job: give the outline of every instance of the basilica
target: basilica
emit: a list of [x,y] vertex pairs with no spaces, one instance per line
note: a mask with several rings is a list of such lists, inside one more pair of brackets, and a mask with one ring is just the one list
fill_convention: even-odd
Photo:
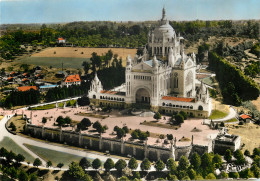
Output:
[[166,18],[165,10],[163,7],[162,16],[158,23],[158,26],[149,32],[148,37],[148,42],[143,51],[143,55],[132,58],[128,55],[125,73],[125,83],[122,85],[111,90],[103,90],[102,84],[96,74],[91,84],[90,89],[88,93],[92,103],[96,105],[116,107],[124,108],[131,107],[135,105],[139,105],[139,107],[148,107],[154,111],[159,111],[166,114],[178,113],[180,111],[184,111],[190,116],[207,118],[210,115],[212,107],[208,89],[204,84],[196,79],[196,57],[194,53],[189,56],[185,54],[183,42],[183,37],[177,34]]

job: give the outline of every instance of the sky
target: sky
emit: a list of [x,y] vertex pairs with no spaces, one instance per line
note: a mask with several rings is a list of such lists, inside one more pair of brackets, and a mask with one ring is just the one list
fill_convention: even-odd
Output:
[[226,19],[231,20],[260,19],[260,0],[0,0],[0,24],[31,23],[57,23],[79,21],[136,21],[157,20],[161,18],[161,12],[163,7],[165,7],[167,19],[179,21],[180,20],[221,20]]

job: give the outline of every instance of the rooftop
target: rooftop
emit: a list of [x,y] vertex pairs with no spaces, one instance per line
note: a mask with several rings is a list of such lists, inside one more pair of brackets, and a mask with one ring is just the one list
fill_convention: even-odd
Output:
[[243,114],[239,116],[243,119],[251,119],[251,117],[249,115]]
[[21,92],[28,91],[31,89],[37,90],[37,87],[35,86],[20,86],[22,87],[18,87],[18,91],[23,91]]
[[125,92],[112,91],[106,90],[101,90],[100,93],[106,94],[119,95],[125,95]]
[[162,99],[165,100],[177,101],[184,102],[195,102],[195,98],[189,98],[177,97],[167,96],[163,96]]
[[80,82],[81,80],[79,74],[75,74],[77,75],[70,75],[66,77],[65,82]]

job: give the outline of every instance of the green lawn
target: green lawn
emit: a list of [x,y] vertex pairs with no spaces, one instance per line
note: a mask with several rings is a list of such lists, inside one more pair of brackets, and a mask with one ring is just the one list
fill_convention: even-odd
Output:
[[43,110],[52,109],[56,107],[56,105],[54,104],[47,104],[49,105],[40,106],[31,108],[31,110]]
[[218,110],[213,110],[209,118],[210,119],[220,119],[225,117],[229,114]]
[[64,57],[27,57],[19,60],[15,60],[16,62],[30,64],[41,66],[51,66],[55,68],[62,68],[62,62],[64,68],[81,68],[84,61],[90,61],[90,58],[82,58]]
[[[52,162],[55,167],[58,163],[62,163],[66,166],[68,165],[73,161],[80,161],[80,160],[82,157],[81,156],[77,156],[72,154],[69,154],[62,152],[57,151],[44,148],[31,145],[27,144],[24,144],[26,147],[32,151],[37,155],[46,161],[52,161]],[[90,158],[89,160],[91,160]]]
[[4,137],[4,138],[0,143],[0,147],[3,147],[9,151],[11,151],[11,149],[14,153],[19,154],[19,153],[23,155],[24,155],[26,161],[30,161],[31,163],[33,162],[35,158],[33,157],[18,145],[10,138],[8,137]]
[[224,122],[225,123],[237,122],[238,120],[235,118],[231,119],[230,119]]

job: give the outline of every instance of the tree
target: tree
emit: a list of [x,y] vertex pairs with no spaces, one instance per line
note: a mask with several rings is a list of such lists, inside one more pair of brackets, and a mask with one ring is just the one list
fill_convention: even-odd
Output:
[[16,154],[14,152],[10,151],[6,156],[6,160],[9,162],[11,162],[16,158]]
[[42,122],[44,125],[47,121],[47,118],[45,117],[42,118]]
[[26,159],[25,158],[22,154],[18,154],[15,159],[18,163],[22,162]]
[[129,133],[129,128],[126,126],[125,126],[121,129],[123,129],[125,133]]
[[27,173],[25,171],[21,170],[18,177],[19,181],[28,181],[29,178]]
[[185,121],[188,117],[188,116],[186,112],[182,111],[180,111],[180,115],[182,115]]
[[219,154],[215,154],[212,161],[213,161],[213,163],[215,166],[215,168],[219,168],[222,167],[223,162],[221,156]]
[[85,157],[81,159],[79,163],[79,164],[84,170],[90,167],[91,165],[90,161],[89,160],[88,161]]
[[128,165],[128,167],[133,170],[134,168],[135,170],[138,166],[137,160],[133,157],[129,160]]
[[247,168],[243,170],[239,173],[240,178],[246,178],[244,179],[253,178],[254,177],[254,173],[248,168]]
[[226,172],[222,171],[220,175],[221,180],[222,179],[224,179],[228,178],[228,174]]
[[196,175],[196,171],[194,169],[190,168],[189,168],[187,173],[188,173],[190,179],[193,180],[195,179]]
[[66,116],[64,119],[65,124],[70,124],[72,121],[70,117]]
[[119,181],[131,181],[127,178],[129,177],[123,176],[119,178]]
[[260,168],[255,164],[254,163],[250,169],[254,174],[255,177],[258,178],[260,177]]
[[94,169],[99,169],[102,163],[101,162],[97,157],[94,161],[93,159],[92,166]]
[[125,134],[125,133],[124,129],[118,128],[116,132],[117,134],[117,136],[120,140]]
[[167,169],[171,172],[169,173],[176,173],[177,169],[177,167],[176,163],[173,158],[169,158],[166,163],[166,165]]
[[169,174],[169,180],[172,181],[178,181],[178,177],[174,174]]
[[239,174],[236,172],[229,172],[229,177],[231,178],[235,178],[235,179],[239,178]]
[[253,160],[255,161],[253,163],[257,165],[259,168],[260,166],[260,156],[256,155]]
[[17,169],[16,168],[12,166],[13,167],[7,168],[4,170],[4,174],[6,174],[10,176],[11,178],[16,179],[18,176]]
[[210,154],[208,153],[204,153],[201,158],[201,162],[202,174],[204,176],[208,175],[209,173],[213,173],[214,171],[214,166],[212,162],[212,158]]
[[79,166],[79,164],[73,161],[70,165],[69,167],[68,174],[68,175],[74,179],[83,179],[85,175],[85,173],[83,169],[81,169],[83,168]]
[[230,162],[232,158],[232,154],[230,150],[228,148],[225,152],[224,159],[228,162]]
[[156,112],[153,117],[155,119],[158,121],[160,118],[161,120],[161,114],[158,112]]
[[210,180],[215,180],[216,178],[216,177],[213,173],[209,173],[205,178],[205,179]]
[[244,152],[244,155],[250,157],[250,153],[249,150],[246,149]]
[[56,120],[56,121],[58,124],[58,126],[63,126],[65,123],[65,121],[63,117],[61,116],[59,116]]
[[86,106],[90,104],[90,101],[88,97],[86,96],[84,96],[82,97],[77,100],[78,104],[78,105],[82,106]]
[[64,165],[63,163],[59,163],[58,162],[57,167],[61,169]]
[[42,161],[38,158],[36,158],[33,163],[33,166],[36,166],[38,168],[42,163]]
[[104,164],[104,167],[106,171],[110,171],[111,169],[115,167],[115,165],[112,159],[110,158],[108,158]]
[[177,114],[175,117],[175,119],[178,125],[179,124],[180,124],[184,122],[184,119],[182,115],[181,114]]
[[260,149],[258,148],[254,148],[253,153],[253,157],[258,156],[260,156]]
[[181,156],[178,167],[178,170],[181,170],[186,171],[188,168],[190,164],[188,159],[186,158],[188,157],[182,156]]
[[36,174],[34,173],[30,175],[30,181],[37,181],[38,178]]
[[201,163],[201,159],[199,155],[195,152],[192,156],[190,160],[190,162],[194,169],[197,170],[200,168]]
[[115,126],[113,130],[113,131],[117,132],[118,129],[121,129],[117,126]]
[[1,147],[0,152],[0,157],[6,157],[8,153],[8,151],[3,147]]
[[93,124],[93,128],[97,130],[100,130],[102,126],[99,121],[97,121]]
[[48,168],[52,166],[52,162],[49,160],[46,164],[47,169]]
[[234,152],[234,156],[236,159],[236,164],[241,165],[245,163],[246,161],[243,154],[241,150],[237,150]]
[[80,123],[81,129],[83,130],[91,126],[91,121],[87,118],[83,118]]
[[137,170],[136,172],[132,172],[134,180],[135,179],[140,179],[141,177],[139,172]]
[[123,169],[127,166],[126,161],[122,159],[120,159],[116,162],[115,167],[117,170],[117,171],[121,173]]
[[167,139],[169,140],[173,140],[173,135],[171,134],[167,134]]
[[162,160],[158,160],[156,163],[155,167],[157,171],[162,171],[165,167],[165,165],[163,161]]
[[142,161],[141,165],[141,169],[142,171],[149,170],[151,166],[151,163],[148,158],[146,158]]

